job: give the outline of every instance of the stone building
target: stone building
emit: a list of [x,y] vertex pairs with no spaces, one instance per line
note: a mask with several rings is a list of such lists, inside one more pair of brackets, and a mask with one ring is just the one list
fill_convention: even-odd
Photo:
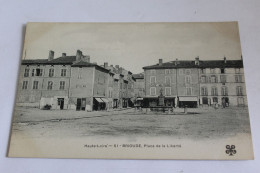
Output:
[[177,59],[174,61],[163,63],[162,59],[159,59],[159,63],[155,65],[144,67],[145,95],[144,100],[145,106],[154,106],[158,105],[158,96],[162,94],[165,98],[165,106],[184,107],[184,106],[193,107],[197,107],[200,105],[214,105],[216,104],[224,106],[243,106],[247,105],[244,77],[242,60],[227,60],[225,57],[224,60],[202,61],[197,57],[194,61],[181,61]]
[[111,90],[111,99],[113,99],[113,108],[122,108],[131,107],[133,106],[134,90],[134,84],[135,80],[133,77],[131,72],[127,70],[126,70],[118,65],[115,66],[111,65],[109,67],[107,61],[102,67],[109,70],[110,75],[111,74],[109,79],[111,83],[109,90]]
[[144,73],[140,73],[138,74],[134,74],[133,77],[135,79],[134,88],[135,106],[143,106],[143,99],[145,95],[145,88]]
[[144,74],[145,73],[141,73],[137,74],[133,74],[133,78],[135,79],[134,88],[134,93],[136,98],[143,98],[145,96],[145,92],[144,88],[145,89]]
[[48,59],[22,60],[21,71],[19,80],[17,104],[24,106],[31,106],[43,108],[47,105],[50,105],[52,109],[64,109],[87,110],[89,111],[107,109],[108,105],[108,86],[109,70],[106,69],[94,63],[90,63],[90,56],[84,56],[80,50],[78,50],[75,56],[67,56],[64,52],[61,57],[54,59],[54,52],[50,50]]

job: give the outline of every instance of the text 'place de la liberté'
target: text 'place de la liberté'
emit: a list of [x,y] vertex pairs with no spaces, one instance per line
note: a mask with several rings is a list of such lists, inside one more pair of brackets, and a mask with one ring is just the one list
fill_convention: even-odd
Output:
[[37,107],[41,109],[68,109],[80,111],[94,111],[118,109],[130,107],[154,108],[159,107],[189,107],[196,108],[204,105],[224,107],[233,106],[247,106],[247,100],[245,86],[242,56],[237,58],[237,60],[229,60],[225,57],[215,60],[200,60],[198,56],[192,60],[173,59],[173,61],[163,62],[163,59],[159,59],[157,64],[143,67],[143,72],[134,75],[129,69],[125,69],[117,65],[111,65],[107,62],[101,65],[91,61],[89,55],[84,55],[81,50],[77,50],[74,55],[67,56],[65,52],[60,56],[54,57],[54,51],[49,51],[49,57],[46,51],[46,59],[26,59],[22,60],[21,71],[19,78],[18,93],[16,105],[30,107]]

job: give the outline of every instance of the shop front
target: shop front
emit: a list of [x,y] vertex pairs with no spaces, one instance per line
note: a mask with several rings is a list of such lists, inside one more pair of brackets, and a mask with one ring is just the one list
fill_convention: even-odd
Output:
[[187,97],[189,96],[185,96],[181,97],[178,97],[179,105],[180,108],[188,107],[191,108],[197,108],[198,106],[198,98],[194,96],[193,97],[191,96]]
[[95,97],[93,100],[93,109],[94,111],[105,110],[106,106],[106,103],[100,98]]

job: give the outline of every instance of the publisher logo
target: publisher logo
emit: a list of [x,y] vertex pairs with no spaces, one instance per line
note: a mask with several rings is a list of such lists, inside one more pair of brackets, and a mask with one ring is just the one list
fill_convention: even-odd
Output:
[[226,154],[229,154],[227,155],[232,156],[236,154],[237,152],[235,149],[235,145],[226,145]]

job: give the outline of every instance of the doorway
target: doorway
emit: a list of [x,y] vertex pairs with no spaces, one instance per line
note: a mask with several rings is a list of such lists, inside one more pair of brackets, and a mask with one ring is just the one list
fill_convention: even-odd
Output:
[[222,104],[223,108],[224,108],[229,106],[229,98],[227,97],[223,97],[222,100]]
[[203,97],[202,100],[202,104],[204,104],[208,105],[208,98],[207,97]]
[[87,109],[86,108],[86,98],[77,98],[77,102],[76,109],[78,111]]
[[64,98],[58,98],[58,105],[60,108],[60,110],[63,110],[64,108]]

